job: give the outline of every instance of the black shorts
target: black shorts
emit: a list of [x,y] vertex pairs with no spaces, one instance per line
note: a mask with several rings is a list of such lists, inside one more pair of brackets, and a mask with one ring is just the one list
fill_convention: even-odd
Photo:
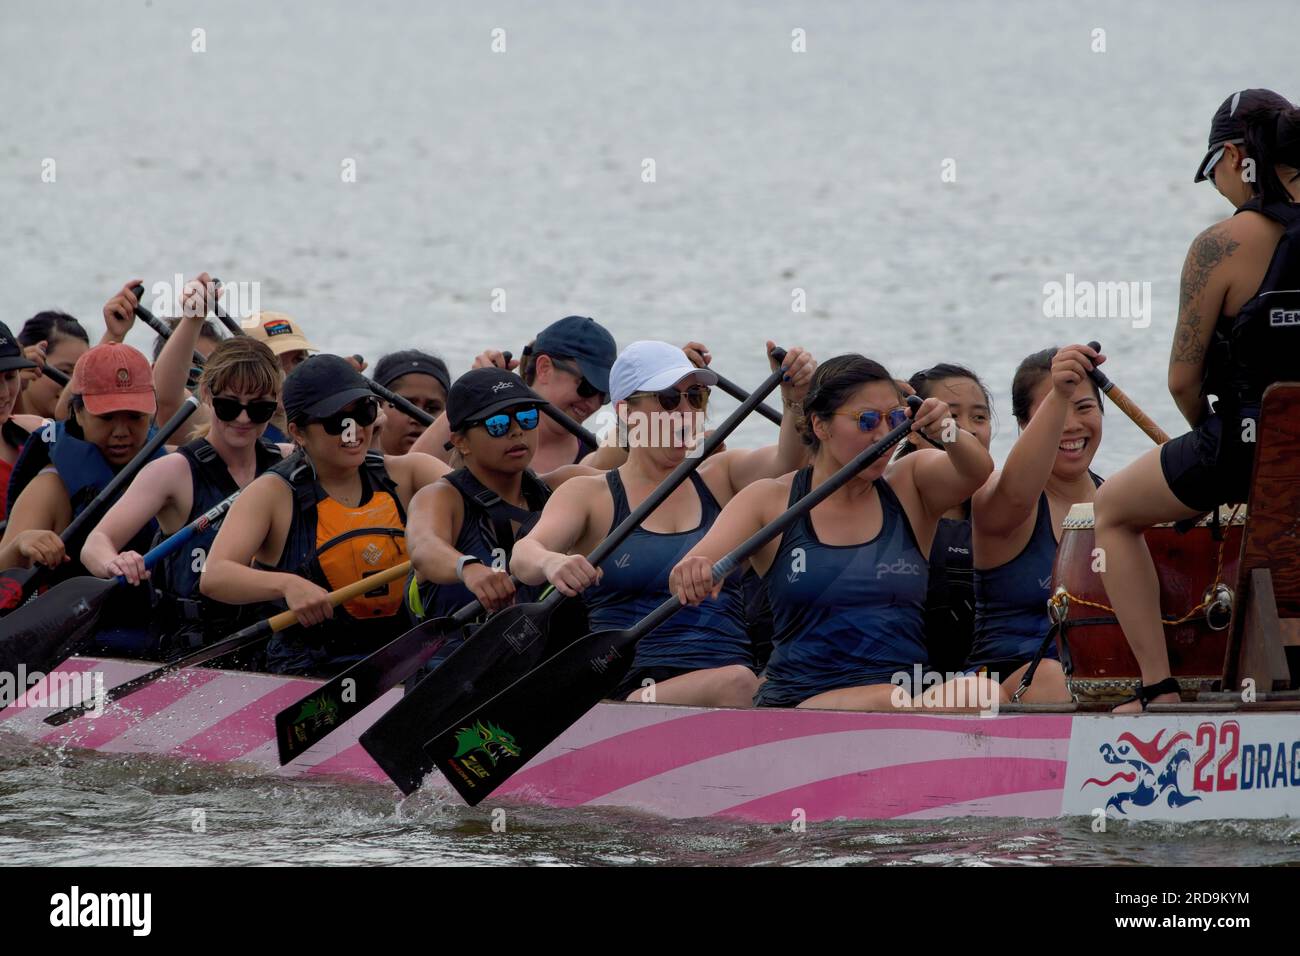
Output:
[[[1254,459],[1254,443],[1243,443],[1240,439],[1241,421],[1226,422],[1216,412],[1195,429],[1164,444],[1161,449],[1160,459],[1163,475],[1171,491],[1186,507],[1202,512],[1210,511],[1222,504],[1244,503],[1248,500]],[[1224,428],[1232,429],[1224,440]]]

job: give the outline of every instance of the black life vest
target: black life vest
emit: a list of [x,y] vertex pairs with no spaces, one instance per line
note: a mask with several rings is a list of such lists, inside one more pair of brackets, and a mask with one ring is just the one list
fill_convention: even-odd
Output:
[[[515,542],[533,529],[552,490],[530,469],[522,474],[521,491],[528,507],[524,509],[507,502],[477,479],[466,467],[443,476],[460,494],[463,500],[464,516],[455,547],[465,554],[472,554],[489,567],[508,568]],[[473,594],[459,582],[440,586],[427,581],[417,586],[413,572],[408,577],[406,593],[408,608],[415,619],[450,614],[474,600]],[[531,601],[541,588],[532,589],[525,587],[516,593],[518,602]],[[519,522],[519,531],[514,531],[513,522]]]
[[1255,211],[1283,225],[1285,230],[1278,243],[1259,289],[1234,317],[1221,316],[1217,322],[1206,365],[1206,391],[1218,394],[1222,411],[1230,415],[1245,414],[1254,417],[1266,388],[1275,382],[1300,378],[1300,204],[1283,202],[1265,205],[1257,198],[1242,205],[1236,212]]
[[[185,549],[160,562],[151,575],[155,593],[155,627],[168,642],[167,651],[173,647],[188,649],[228,635],[272,612],[264,605],[227,605],[202,596],[199,590],[199,575],[218,531],[219,525],[194,536]],[[206,439],[197,439],[178,448],[177,453],[185,457],[190,468],[192,488],[192,508],[184,521],[188,524],[239,490],[224,461]],[[277,445],[263,438],[255,446],[255,476],[260,475],[284,460]],[[163,539],[160,531],[154,544]]]

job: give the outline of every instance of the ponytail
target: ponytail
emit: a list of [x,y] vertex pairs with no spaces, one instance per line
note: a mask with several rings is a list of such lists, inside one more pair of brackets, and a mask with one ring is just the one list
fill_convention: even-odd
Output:
[[1244,114],[1246,153],[1255,163],[1255,191],[1265,205],[1292,201],[1289,190],[1279,177],[1276,166],[1281,165],[1300,171],[1300,108],[1261,107]]

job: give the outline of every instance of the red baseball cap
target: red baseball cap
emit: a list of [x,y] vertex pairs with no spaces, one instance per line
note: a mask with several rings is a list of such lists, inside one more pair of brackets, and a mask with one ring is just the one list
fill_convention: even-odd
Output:
[[81,396],[87,410],[96,415],[105,415],[120,411],[131,411],[154,414],[157,409],[151,368],[145,356],[138,350],[125,344],[105,343],[88,350],[77,360],[72,377],[72,392]]

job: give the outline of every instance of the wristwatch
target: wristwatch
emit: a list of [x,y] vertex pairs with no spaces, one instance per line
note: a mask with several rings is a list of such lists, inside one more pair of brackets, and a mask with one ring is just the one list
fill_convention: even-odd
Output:
[[481,564],[481,559],[473,555],[463,555],[457,560],[456,571],[456,575],[458,580],[464,583],[464,570],[467,565],[476,563]]

